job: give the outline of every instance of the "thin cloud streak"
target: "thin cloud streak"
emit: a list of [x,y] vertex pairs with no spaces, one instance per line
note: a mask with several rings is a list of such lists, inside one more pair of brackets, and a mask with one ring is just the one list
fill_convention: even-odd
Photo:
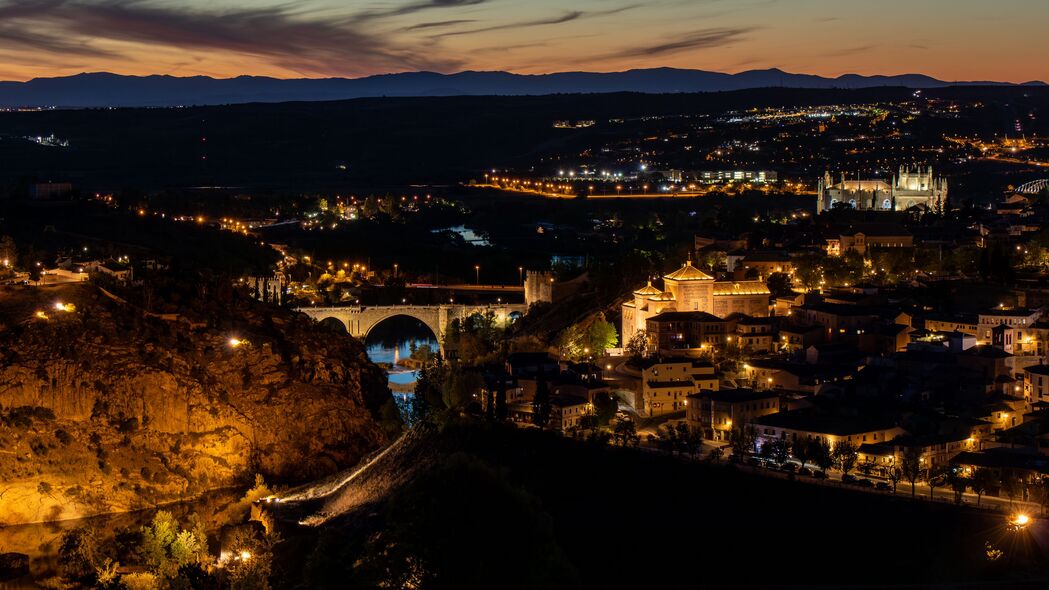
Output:
[[489,0],[423,0],[390,9],[357,13],[356,18],[363,20],[384,18],[407,15],[419,12],[437,9],[453,8],[457,8],[480,5]]
[[615,51],[600,57],[604,59],[616,59],[660,56],[692,50],[728,46],[739,42],[745,39],[747,34],[757,29],[757,27],[741,27],[739,28],[716,28],[706,29],[680,36],[673,40],[655,44],[631,47]]
[[[187,50],[213,50],[261,56],[284,68],[305,72],[330,74],[371,73],[377,71],[420,70],[450,71],[463,65],[457,60],[441,58],[390,42],[384,38],[363,32],[352,20],[310,19],[285,7],[215,11],[170,7],[134,0],[107,0],[91,3],[80,0],[10,0],[0,5],[0,48],[35,49],[81,56],[113,56],[113,52],[99,48],[99,40],[166,46]],[[19,30],[30,30],[32,34],[15,34]]]
[[428,22],[421,23],[405,27],[401,30],[408,31],[413,31],[422,30],[452,26],[463,24],[468,24],[478,22],[474,19],[454,19],[451,20]]
[[454,31],[438,34],[433,38],[443,38],[475,34],[495,31],[528,28],[563,24],[585,18],[593,18],[617,14],[640,7],[640,5],[634,4],[602,11],[569,11],[559,16],[520,22],[503,24],[458,31]]

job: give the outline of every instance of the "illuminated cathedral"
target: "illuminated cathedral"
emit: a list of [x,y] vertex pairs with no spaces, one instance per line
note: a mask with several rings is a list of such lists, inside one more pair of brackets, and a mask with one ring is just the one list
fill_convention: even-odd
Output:
[[818,200],[817,212],[829,211],[838,203],[844,203],[857,210],[874,211],[904,211],[913,207],[936,212],[942,211],[947,199],[947,182],[945,178],[935,177],[931,166],[925,169],[901,166],[891,182],[877,179],[866,180],[856,179],[846,180],[843,174],[839,183],[834,184],[828,171],[819,181],[817,190]]

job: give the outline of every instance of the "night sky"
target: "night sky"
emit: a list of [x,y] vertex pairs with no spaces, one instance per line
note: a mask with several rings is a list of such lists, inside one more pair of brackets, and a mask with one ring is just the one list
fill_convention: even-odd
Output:
[[925,73],[945,80],[1049,81],[1049,37],[1043,29],[1049,18],[1048,0],[661,0],[644,2],[623,0],[0,0],[0,79],[15,80],[98,71],[132,74],[206,75],[227,77],[245,74],[284,77],[356,76],[403,71],[505,70],[523,73],[579,70],[606,71],[665,66],[733,72],[773,67],[820,75]]

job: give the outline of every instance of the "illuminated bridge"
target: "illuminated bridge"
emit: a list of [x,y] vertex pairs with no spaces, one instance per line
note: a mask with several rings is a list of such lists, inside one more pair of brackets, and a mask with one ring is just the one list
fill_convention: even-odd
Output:
[[1027,194],[1036,194],[1049,187],[1049,179],[1041,179],[1029,182],[1022,185],[1016,189],[1016,193]]
[[508,325],[527,311],[527,306],[522,304],[473,305],[464,304],[443,304],[439,305],[346,306],[328,307],[304,307],[297,310],[307,315],[316,321],[332,325],[337,325],[356,337],[364,339],[375,326],[392,317],[405,316],[419,320],[432,331],[438,342],[443,342],[443,336],[450,322],[456,319],[462,321],[476,314],[494,313],[496,325],[502,327]]

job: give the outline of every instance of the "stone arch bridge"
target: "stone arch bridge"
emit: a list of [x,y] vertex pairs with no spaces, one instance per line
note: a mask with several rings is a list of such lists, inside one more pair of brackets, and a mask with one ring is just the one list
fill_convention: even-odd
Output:
[[442,304],[438,305],[347,306],[327,307],[306,307],[297,309],[318,322],[333,319],[339,321],[351,335],[364,339],[373,328],[384,320],[397,316],[405,316],[414,318],[425,324],[434,334],[440,343],[451,320],[457,319],[461,321],[475,314],[494,313],[497,325],[504,326],[510,323],[518,316],[527,312],[526,304],[471,305],[459,304]]

